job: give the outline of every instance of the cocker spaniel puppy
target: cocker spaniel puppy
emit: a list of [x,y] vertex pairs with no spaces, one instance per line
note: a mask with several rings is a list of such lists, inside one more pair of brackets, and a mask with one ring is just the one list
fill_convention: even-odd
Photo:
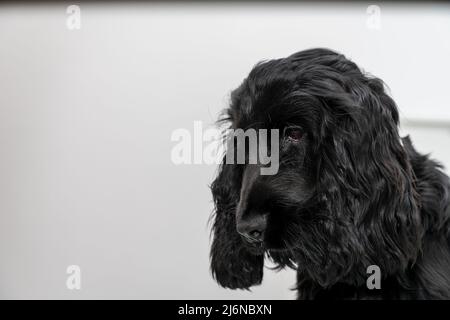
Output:
[[[286,58],[267,61],[256,65],[240,86],[232,92],[230,105],[225,118],[233,129],[279,129],[279,169],[275,175],[262,175],[259,169],[263,164],[233,163],[223,162],[211,187],[215,206],[212,231],[211,268],[213,276],[221,286],[233,289],[246,289],[262,282],[264,259],[270,259],[280,268],[295,268],[297,275],[296,289],[299,299],[450,299],[450,182],[439,164],[416,151],[408,137],[401,138],[398,131],[399,117],[396,105],[386,92],[382,80],[364,74],[357,65],[340,54],[326,49],[312,49],[296,53]],[[378,266],[381,277],[381,289],[367,287],[368,266]]]

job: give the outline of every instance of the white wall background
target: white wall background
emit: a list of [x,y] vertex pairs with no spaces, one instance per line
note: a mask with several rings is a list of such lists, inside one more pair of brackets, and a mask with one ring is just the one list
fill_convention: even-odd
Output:
[[[450,72],[450,5],[381,5],[381,30],[367,29],[367,5],[354,3],[344,5],[274,4],[162,4],[154,3],[149,5],[81,4],[81,30],[66,29],[66,5],[20,5],[4,4],[0,6],[0,298],[163,298],[186,299],[246,298],[265,299],[293,298],[294,272],[266,272],[265,282],[251,293],[220,289],[210,277],[208,260],[209,234],[207,223],[212,207],[208,185],[214,176],[215,167],[206,165],[176,166],[170,161],[171,133],[178,128],[193,129],[193,121],[200,120],[206,125],[214,123],[220,110],[226,106],[228,94],[259,60],[282,57],[304,49],[320,46],[341,51],[369,72],[385,80],[400,108],[404,119],[403,132],[411,134],[417,146],[450,167],[450,116],[448,76]],[[82,290],[72,292],[65,287],[67,265],[80,265],[82,272]]]

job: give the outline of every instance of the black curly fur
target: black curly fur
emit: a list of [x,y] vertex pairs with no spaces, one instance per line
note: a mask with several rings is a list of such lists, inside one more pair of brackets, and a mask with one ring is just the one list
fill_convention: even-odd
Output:
[[[338,53],[325,49],[311,49],[294,54],[286,58],[268,61],[256,65],[241,85],[231,94],[231,104],[226,113],[231,128],[282,129],[289,125],[301,126],[304,134],[300,142],[294,144],[280,137],[280,164],[278,174],[271,176],[255,175],[254,165],[222,164],[212,187],[215,209],[211,255],[211,270],[218,283],[224,287],[245,289],[261,283],[265,257],[273,260],[280,268],[291,267],[297,270],[297,290],[299,299],[450,299],[450,184],[440,165],[415,151],[409,138],[400,138],[398,131],[399,115],[394,101],[386,94],[383,82],[362,72],[357,65]],[[236,212],[239,205],[255,212],[269,212],[269,221],[263,248],[255,248],[244,240],[236,231]],[[382,276],[381,290],[369,290],[366,286],[366,268],[370,265],[379,265]],[[251,186],[241,191],[244,181]]]

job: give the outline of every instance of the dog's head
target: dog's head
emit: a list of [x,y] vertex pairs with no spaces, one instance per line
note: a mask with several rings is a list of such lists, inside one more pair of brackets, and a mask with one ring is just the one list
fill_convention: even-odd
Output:
[[355,284],[365,281],[367,265],[377,264],[385,276],[406,269],[417,257],[423,232],[421,225],[412,169],[397,130],[399,118],[395,102],[386,94],[382,81],[363,74],[355,64],[341,55],[326,49],[314,49],[300,52],[283,59],[269,61],[256,65],[239,88],[233,91],[226,118],[232,129],[279,129],[279,169],[275,175],[261,175],[261,164],[229,164],[224,161],[211,187],[216,207],[214,219],[211,264],[213,275],[222,286],[232,288],[247,288],[262,281],[264,257],[268,256],[281,267],[287,266],[297,268],[304,277],[324,287],[340,282]]

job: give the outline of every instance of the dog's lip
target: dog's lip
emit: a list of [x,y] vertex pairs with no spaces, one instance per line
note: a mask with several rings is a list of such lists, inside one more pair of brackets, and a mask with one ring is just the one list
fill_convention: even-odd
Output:
[[255,240],[249,237],[242,235],[241,236],[241,237],[244,241],[245,242],[250,245],[253,246],[254,246],[258,247],[263,245],[264,243],[264,241],[261,241]]
[[257,240],[254,239],[250,237],[245,235],[241,235],[241,236],[245,241],[249,243],[258,245],[263,243],[263,241]]
[[262,241],[250,241],[248,238],[242,237],[246,247],[251,251],[258,253],[264,252],[266,248],[265,245],[266,244]]

